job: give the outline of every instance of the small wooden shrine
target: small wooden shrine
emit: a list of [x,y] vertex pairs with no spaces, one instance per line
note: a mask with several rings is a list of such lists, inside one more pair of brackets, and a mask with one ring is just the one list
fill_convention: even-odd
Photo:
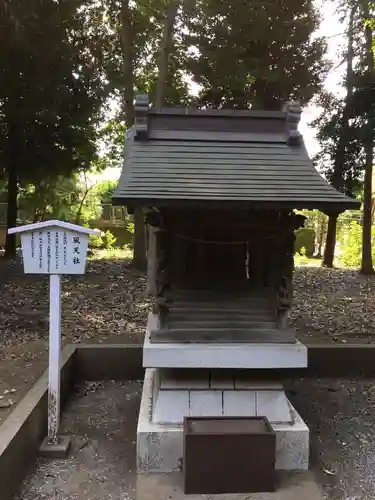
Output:
[[[247,111],[164,109],[160,111],[150,109],[147,97],[137,98],[135,113],[136,121],[126,140],[124,167],[113,203],[127,206],[130,211],[137,206],[143,208],[148,231],[148,291],[154,295],[154,311],[149,315],[143,350],[143,365],[146,369],[137,430],[137,469],[139,473],[184,471],[186,481],[202,462],[214,464],[213,457],[226,456],[232,464],[245,460],[243,475],[250,475],[251,463],[260,465],[251,450],[241,458],[234,447],[230,453],[220,446],[220,438],[214,438],[194,455],[184,453],[189,437],[186,433],[186,418],[208,418],[204,428],[209,428],[214,419],[237,419],[239,425],[224,421],[222,429],[232,425],[230,440],[241,435],[241,419],[265,419],[277,437],[268,459],[268,469],[295,470],[307,469],[309,461],[309,429],[288,399],[280,381],[256,380],[257,370],[293,369],[307,367],[307,348],[296,338],[287,321],[293,295],[292,283],[295,230],[303,225],[304,217],[295,213],[295,209],[311,208],[337,212],[356,207],[358,203],[338,192],[325,182],[313,167],[298,129],[301,112],[299,104],[288,104],[283,111]],[[264,472],[253,473],[252,480]]]
[[135,110],[136,121],[126,143],[124,168],[114,199],[115,204],[144,207],[148,230],[148,272],[149,290],[155,297],[155,312],[158,318],[158,327],[151,332],[151,342],[276,342],[291,343],[296,340],[288,325],[288,316],[293,294],[292,285],[295,230],[304,225],[304,217],[294,213],[294,209],[316,209],[339,212],[357,206],[357,202],[336,191],[315,170],[309,158],[301,134],[297,131],[302,109],[298,104],[287,104],[283,111],[251,111],[164,109],[160,111],[150,109],[147,97],[141,96],[137,98]]

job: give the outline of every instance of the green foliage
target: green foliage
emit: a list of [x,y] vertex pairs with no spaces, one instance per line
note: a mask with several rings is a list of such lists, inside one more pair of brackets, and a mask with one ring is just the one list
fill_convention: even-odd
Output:
[[79,223],[98,218],[101,212],[101,204],[100,195],[95,190],[95,186],[87,184],[85,180],[76,175],[68,177],[59,176],[57,177],[46,178],[37,184],[30,183],[24,188],[20,189],[19,202],[19,218],[23,221],[36,222],[51,219],[58,219],[66,221]]
[[[357,127],[352,121],[350,127],[346,134],[346,140],[342,144],[343,152],[338,150],[342,128],[344,108],[344,101],[330,94],[322,94],[319,100],[319,104],[323,109],[321,114],[311,125],[317,129],[317,139],[320,145],[320,151],[315,155],[314,160],[315,165],[330,183],[335,184],[336,187],[349,196],[358,196],[362,187],[361,178],[361,174],[364,163],[363,145],[361,141],[362,128],[363,122],[359,119]],[[340,170],[339,173],[335,167],[336,158],[340,153],[345,161],[340,162]]]
[[106,205],[111,205],[112,203],[112,197],[115,190],[117,186],[117,182],[115,181],[110,181],[106,180],[96,185],[95,190],[95,194],[99,197],[100,201],[101,204]]
[[[342,251],[339,257],[340,262],[346,267],[358,268],[361,266],[362,254],[362,226],[358,222],[352,221],[347,231],[342,233],[340,237],[340,242],[342,246]],[[372,254],[373,260],[375,257],[375,228],[372,228]]]
[[297,252],[296,252],[294,256],[295,264],[301,266],[308,264],[309,260],[307,256],[306,248],[305,247],[301,247],[301,249]]
[[69,175],[75,171],[89,168],[96,155],[96,123],[100,116],[102,103],[106,95],[106,88],[94,54],[91,49],[91,38],[78,0],[59,2],[52,0],[31,0],[27,2],[16,0],[6,3],[8,9],[0,9],[0,69],[2,76],[0,83],[0,164],[5,170],[16,169],[21,185],[25,186],[29,182],[39,182],[55,174]]
[[315,232],[313,228],[309,227],[304,227],[297,230],[295,234],[296,234],[296,239],[294,249],[295,252],[300,253],[303,248],[306,254],[313,257],[315,249]]
[[252,107],[270,109],[278,109],[287,99],[299,99],[304,105],[320,90],[327,68],[323,56],[326,48],[324,40],[311,37],[319,23],[319,16],[311,1],[296,2],[295,0],[286,0],[282,2],[228,2],[216,0],[197,0],[194,13],[186,21],[187,33],[185,42],[188,48],[187,67],[192,74],[194,81],[202,87],[198,100],[200,105],[217,108],[245,108]]
[[113,248],[111,249],[101,249],[93,251],[90,256],[90,259],[95,260],[119,260],[123,262],[126,260],[130,260],[133,256],[132,251],[128,248]]
[[58,219],[66,221],[74,221],[74,211],[79,201],[80,191],[78,182],[75,176],[68,177],[58,176],[57,177],[45,178],[37,184],[29,183],[25,187],[20,190],[19,201],[19,219],[24,222],[36,222],[49,219]]
[[108,249],[112,249],[115,245],[117,239],[113,234],[111,231],[107,230],[108,231],[105,231],[103,239],[103,248]]
[[89,247],[91,248],[102,249],[113,249],[115,245],[117,239],[113,234],[111,231],[107,230],[106,231],[102,231],[101,230],[100,235],[90,235],[89,238]]
[[104,244],[102,235],[103,235],[102,231],[100,235],[89,235],[89,248],[94,248],[99,249],[103,248],[103,244]]

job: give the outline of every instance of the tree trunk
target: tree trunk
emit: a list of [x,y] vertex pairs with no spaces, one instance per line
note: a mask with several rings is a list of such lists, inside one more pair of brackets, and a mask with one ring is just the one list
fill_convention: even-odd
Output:
[[123,76],[124,80],[123,103],[126,124],[128,128],[134,125],[134,121],[134,57],[133,53],[134,35],[132,20],[132,13],[129,4],[129,0],[123,0],[122,3],[120,15],[120,36],[122,49],[123,63]]
[[[375,121],[373,115],[373,110],[369,102],[365,135],[365,153],[366,157],[364,183],[363,218],[362,249],[362,258],[361,273],[366,274],[374,274],[372,259],[372,240],[371,236],[372,222],[372,175],[374,156],[373,150],[374,148]],[[365,27],[365,41],[366,55],[368,95],[370,95],[372,82],[375,76],[374,59],[374,55],[372,49],[372,30],[370,24],[366,22]],[[367,1],[363,3],[363,16],[366,21],[370,19],[370,13],[369,4]]]
[[[126,125],[130,127],[134,125],[135,118],[134,113],[134,34],[132,14],[129,4],[129,0],[123,0],[120,14],[121,28],[121,40],[123,60],[123,73],[124,83],[123,102]],[[134,214],[134,227],[133,250],[133,265],[138,269],[144,271],[146,267],[146,247],[145,243],[146,239],[144,219],[143,212],[141,207],[136,207]]]
[[155,103],[156,109],[161,109],[164,105],[165,100],[168,76],[168,70],[169,60],[173,45],[173,35],[175,22],[179,5],[179,0],[170,0],[166,19],[165,21],[163,37],[161,44],[160,51],[158,69],[158,76],[156,88],[156,99]]
[[323,261],[322,265],[329,268],[333,268],[334,257],[336,241],[336,233],[338,213],[335,214],[331,214],[329,215],[327,231],[326,242],[324,253]]
[[[10,166],[8,174],[8,199],[7,222],[7,229],[12,228],[16,226],[17,222],[17,216],[18,210],[17,206],[18,190],[18,178],[17,169],[15,164]],[[16,235],[7,233],[6,238],[5,253],[5,257],[12,258],[16,256]]]

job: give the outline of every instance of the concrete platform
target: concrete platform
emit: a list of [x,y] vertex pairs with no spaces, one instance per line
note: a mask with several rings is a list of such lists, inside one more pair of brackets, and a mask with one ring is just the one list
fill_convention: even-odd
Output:
[[39,448],[39,456],[52,459],[64,459],[68,456],[71,444],[71,440],[70,436],[59,436],[59,439],[57,443],[51,443],[49,440],[48,435],[43,441]]
[[307,368],[307,348],[298,340],[294,343],[217,343],[211,342],[206,344],[202,343],[161,343],[151,342],[151,331],[157,329],[158,323],[156,316],[150,313],[145,337],[143,353],[143,367],[148,368],[231,368],[243,369],[247,368],[258,369]]
[[[137,473],[161,472],[168,473],[182,470],[183,444],[183,430],[181,422],[185,416],[221,416],[225,413],[229,416],[267,416],[276,434],[276,470],[308,470],[309,456],[309,429],[285,396],[284,392],[279,390],[262,391],[254,391],[262,394],[261,405],[257,405],[257,395],[253,406],[247,395],[253,391],[249,390],[207,390],[203,389],[187,390],[160,390],[161,384],[159,369],[146,369],[137,432]],[[231,398],[230,411],[224,412],[226,395]],[[194,392],[194,399],[190,396]]]
[[279,484],[278,491],[271,493],[266,493],[210,495],[184,495],[182,487],[182,473],[160,474],[150,474],[138,475],[136,486],[136,500],[181,500],[185,499],[194,500],[293,500],[324,500],[324,497],[318,486],[309,472],[302,473],[281,473],[279,476]]

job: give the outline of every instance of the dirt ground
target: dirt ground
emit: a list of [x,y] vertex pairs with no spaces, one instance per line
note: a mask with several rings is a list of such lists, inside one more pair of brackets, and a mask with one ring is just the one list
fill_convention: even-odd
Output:
[[[141,392],[141,382],[123,383],[115,382],[95,383],[91,382],[80,387],[69,403],[63,415],[62,431],[72,436],[73,448],[68,459],[59,461],[38,460],[37,467],[24,482],[21,493],[16,500],[135,500],[135,460],[136,424]],[[375,500],[375,414],[373,410],[375,399],[375,380],[300,379],[284,381],[290,398],[311,429],[311,469],[327,500]]]
[[63,416],[61,426],[62,434],[69,434],[72,439],[72,447],[69,456],[66,460],[51,461],[44,459],[38,459],[36,471],[27,478],[19,495],[16,500],[133,500],[135,496],[135,481],[136,477],[135,466],[136,425],[141,393],[141,382],[107,383],[89,383],[79,389],[68,404]]
[[[145,292],[145,277],[130,268],[128,262],[123,260],[90,260],[85,276],[64,278],[62,289],[62,326],[63,344],[80,342],[101,343],[142,343],[149,305]],[[20,262],[11,263],[0,258],[0,424],[47,366],[48,348],[48,281],[45,277],[25,276]],[[375,343],[375,277],[364,277],[353,271],[305,267],[295,269],[295,296],[291,319],[300,339],[309,343],[316,342],[343,343],[348,342]]]
[[287,381],[285,385],[289,392],[289,397],[309,427],[311,436],[311,443],[310,468],[315,472],[315,478],[323,489],[327,500],[375,500],[375,379],[306,379]]
[[[142,342],[149,305],[145,292],[145,277],[128,267],[128,262],[114,260],[108,261],[94,260],[89,262],[87,272],[84,276],[64,278],[62,286],[62,345],[69,343],[138,343]],[[44,277],[27,276],[23,274],[22,267],[19,262],[11,265],[0,262],[0,424],[4,421],[14,407],[46,368],[48,360],[48,280]]]

